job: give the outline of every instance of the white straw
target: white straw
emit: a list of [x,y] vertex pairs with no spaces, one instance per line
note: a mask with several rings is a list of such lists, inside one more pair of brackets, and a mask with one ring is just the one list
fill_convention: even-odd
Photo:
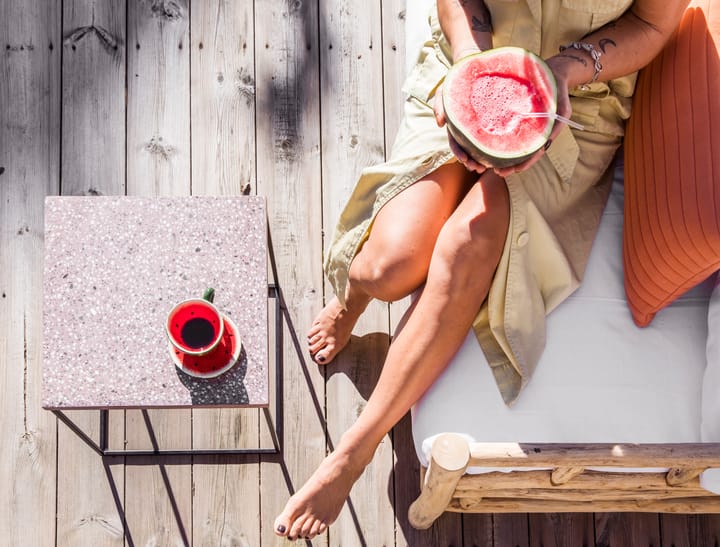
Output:
[[553,118],[558,121],[562,122],[573,128],[580,130],[584,130],[584,126],[567,118],[562,116],[555,113],[545,112],[533,112],[527,113],[520,114],[524,117],[543,118]]

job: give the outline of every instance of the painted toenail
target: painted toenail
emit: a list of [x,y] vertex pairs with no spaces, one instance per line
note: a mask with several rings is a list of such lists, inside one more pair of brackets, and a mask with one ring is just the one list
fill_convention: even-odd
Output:
[[325,356],[321,355],[317,358],[320,363],[326,362],[325,361]]
[[277,526],[277,531],[282,534],[283,533],[285,533],[286,529],[286,528],[283,524]]

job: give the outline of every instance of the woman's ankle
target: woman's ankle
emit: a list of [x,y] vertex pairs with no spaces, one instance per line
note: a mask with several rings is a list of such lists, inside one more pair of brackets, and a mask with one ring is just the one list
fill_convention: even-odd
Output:
[[334,452],[345,456],[350,463],[355,467],[360,468],[365,468],[372,460],[380,441],[375,442],[375,439],[368,435],[354,431],[352,426],[342,436]]

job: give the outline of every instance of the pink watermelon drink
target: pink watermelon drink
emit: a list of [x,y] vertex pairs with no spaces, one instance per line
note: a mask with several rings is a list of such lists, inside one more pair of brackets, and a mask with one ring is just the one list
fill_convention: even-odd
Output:
[[555,113],[557,106],[557,89],[554,75],[544,61],[529,51],[516,47],[501,47],[465,57],[451,67],[444,82],[442,99],[448,128],[454,139],[475,161],[490,167],[508,167],[522,162],[543,146],[551,133],[554,122],[553,118],[527,117],[529,113]]

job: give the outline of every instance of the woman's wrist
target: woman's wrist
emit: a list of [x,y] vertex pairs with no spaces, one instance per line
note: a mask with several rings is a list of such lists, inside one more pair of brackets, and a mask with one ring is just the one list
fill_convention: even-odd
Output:
[[480,48],[477,44],[461,47],[453,48],[452,57],[452,62],[455,63],[459,60],[466,56],[484,51],[484,49]]
[[561,78],[566,82],[569,89],[575,88],[587,83],[593,78],[595,71],[593,64],[590,62],[583,63],[573,58],[573,54],[562,52],[552,57],[545,60],[557,78]]

